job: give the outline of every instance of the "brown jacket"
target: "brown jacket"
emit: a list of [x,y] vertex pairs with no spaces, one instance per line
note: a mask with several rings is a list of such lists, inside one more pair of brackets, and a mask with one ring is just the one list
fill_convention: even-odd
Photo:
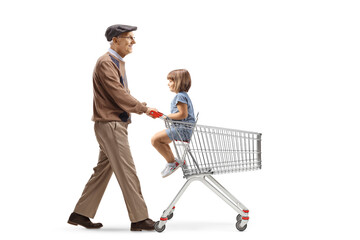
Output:
[[93,114],[92,121],[130,121],[124,116],[131,115],[128,113],[136,113],[141,114],[147,112],[147,107],[130,95],[130,92],[126,84],[126,80],[124,83],[125,67],[124,63],[108,52],[99,58],[94,69],[93,76],[93,91],[94,95],[93,100]]

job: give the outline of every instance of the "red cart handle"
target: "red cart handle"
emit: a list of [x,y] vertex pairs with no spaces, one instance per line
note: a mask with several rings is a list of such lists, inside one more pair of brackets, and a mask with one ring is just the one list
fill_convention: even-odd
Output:
[[150,115],[151,115],[156,118],[162,117],[163,115],[163,113],[154,111],[150,111]]

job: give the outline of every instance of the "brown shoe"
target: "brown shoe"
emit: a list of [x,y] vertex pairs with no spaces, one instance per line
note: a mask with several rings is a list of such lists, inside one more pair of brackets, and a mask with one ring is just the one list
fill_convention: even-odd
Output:
[[154,224],[155,226],[155,222],[152,220],[148,218],[149,219],[145,219],[145,220],[134,223],[131,223],[131,229],[129,230],[134,231],[151,230],[153,230],[155,229]]
[[75,225],[80,225],[86,228],[90,229],[94,229],[101,228],[103,225],[100,223],[92,223],[90,219],[88,217],[78,214],[74,212],[70,215],[68,222],[68,223],[77,226]]

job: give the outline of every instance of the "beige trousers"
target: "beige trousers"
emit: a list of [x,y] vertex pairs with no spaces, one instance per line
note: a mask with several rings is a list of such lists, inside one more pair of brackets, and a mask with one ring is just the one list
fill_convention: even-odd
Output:
[[95,122],[94,126],[96,137],[100,147],[99,157],[97,166],[93,169],[94,171],[87,184],[75,208],[74,212],[92,218],[94,217],[106,188],[113,172],[114,172],[123,194],[129,217],[131,222],[137,222],[148,218],[148,210],[142,195],[139,180],[137,176],[135,167],[130,150],[128,139],[127,127],[128,123],[112,121],[114,122]]

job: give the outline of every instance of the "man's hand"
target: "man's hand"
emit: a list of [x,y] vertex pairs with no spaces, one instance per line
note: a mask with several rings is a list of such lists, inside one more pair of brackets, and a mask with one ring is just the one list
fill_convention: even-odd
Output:
[[146,112],[146,114],[154,119],[156,118],[149,113],[152,111],[158,112],[159,111],[155,108],[150,108],[150,106]]

